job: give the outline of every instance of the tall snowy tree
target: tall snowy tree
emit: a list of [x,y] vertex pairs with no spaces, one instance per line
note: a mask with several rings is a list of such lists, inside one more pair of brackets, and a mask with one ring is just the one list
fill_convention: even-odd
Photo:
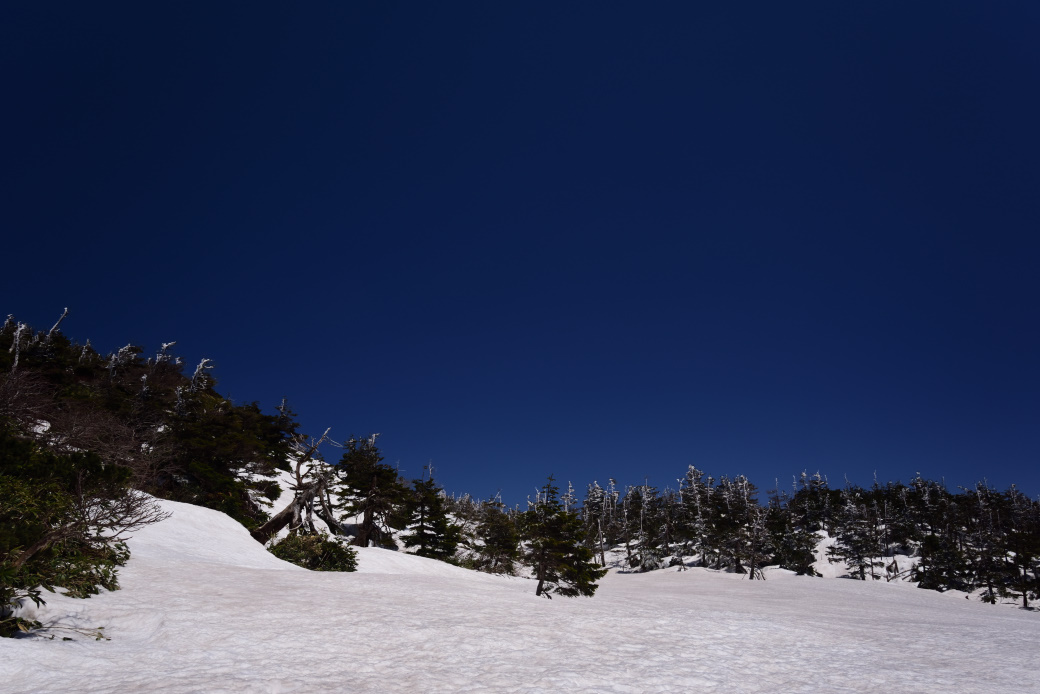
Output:
[[583,504],[582,515],[585,528],[585,544],[599,553],[601,565],[606,566],[605,553],[605,542],[603,528],[605,511],[606,493],[599,484],[595,481],[588,485],[585,500]]
[[843,507],[837,515],[837,537],[835,543],[828,551],[830,561],[844,561],[853,576],[865,581],[868,569],[873,580],[878,577],[876,571],[884,564],[880,559],[884,550],[883,539],[876,506],[862,502],[862,491],[849,485],[842,491]]
[[769,535],[773,554],[772,561],[781,567],[795,572],[799,575],[818,575],[813,566],[816,560],[814,552],[818,539],[817,535],[795,524],[792,516],[783,505],[782,496],[770,500],[766,513],[764,523],[766,531]]

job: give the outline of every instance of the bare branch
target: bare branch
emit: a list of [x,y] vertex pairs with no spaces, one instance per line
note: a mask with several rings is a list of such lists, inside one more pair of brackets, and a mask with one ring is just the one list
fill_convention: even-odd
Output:
[[61,316],[50,330],[47,335],[47,341],[51,340],[53,335],[58,329],[61,323],[69,314],[69,310],[66,306]]

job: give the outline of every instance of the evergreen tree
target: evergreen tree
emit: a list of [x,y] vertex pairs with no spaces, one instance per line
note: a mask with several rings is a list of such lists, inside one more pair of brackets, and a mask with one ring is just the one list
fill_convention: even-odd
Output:
[[804,470],[800,476],[797,490],[788,505],[794,517],[794,522],[799,526],[811,532],[817,531],[822,529],[831,532],[836,504],[835,491],[829,488],[827,480],[818,473],[810,476]]
[[1005,578],[1001,587],[1001,595],[1015,599],[1021,599],[1023,609],[1030,609],[1029,599],[1040,599],[1040,504],[1032,502],[1013,486],[1005,493],[1006,503],[1010,515],[1009,530],[1004,538],[1003,547],[1006,553]]
[[793,515],[786,506],[787,494],[780,490],[774,490],[771,494],[764,522],[766,531],[770,537],[770,545],[774,552],[773,561],[782,568],[794,571],[799,575],[819,575],[813,567],[816,559],[814,552],[818,539],[816,534],[795,523]]
[[544,595],[550,599],[554,593],[567,597],[592,596],[598,586],[595,582],[606,574],[606,569],[600,569],[593,562],[593,553],[582,543],[583,525],[576,513],[564,510],[559,495],[559,490],[550,475],[545,486],[541,489],[537,499],[523,515],[521,521],[522,537],[526,545],[524,560],[531,566],[537,581],[536,595]]
[[390,531],[403,529],[407,522],[405,507],[409,491],[399,477],[395,468],[382,462],[383,458],[375,442],[378,434],[366,439],[351,438],[344,444],[345,452],[335,469],[338,479],[338,491],[341,499],[340,508],[344,510],[347,517],[361,516],[354,544],[363,547],[372,545],[392,548],[396,547]]
[[476,528],[477,543],[472,549],[475,555],[474,564],[477,569],[486,572],[513,575],[516,570],[515,564],[520,559],[519,536],[514,519],[507,514],[501,500],[484,501],[480,506],[479,518]]
[[972,493],[971,513],[973,520],[973,527],[970,533],[971,561],[974,571],[973,585],[985,589],[980,599],[991,604],[996,603],[1003,580],[1004,556],[1004,534],[1001,524],[1003,506],[1003,499],[995,490],[982,483],[978,483]]
[[[407,501],[406,508],[410,518],[409,531],[402,538],[406,547],[417,547],[415,554],[445,561],[454,557],[461,535],[461,528],[450,521],[444,504],[443,491],[435,484],[430,467],[425,465],[422,479],[414,479],[411,497]],[[429,469],[430,475],[425,474]]]
[[656,488],[644,483],[644,485],[629,487],[622,501],[626,525],[625,542],[627,555],[626,560],[629,567],[641,571],[647,571],[660,568],[663,564],[666,542],[662,532],[664,527],[660,496]]
[[606,544],[603,530],[606,507],[606,493],[595,480],[594,482],[588,485],[585,499],[583,503],[582,514],[585,532],[585,545],[599,552],[601,566],[606,566],[605,554]]
[[911,574],[913,580],[917,581],[920,588],[943,592],[950,590],[970,591],[972,587],[970,575],[970,565],[966,557],[955,544],[945,537],[929,533],[924,539],[920,548],[920,557]]
[[844,504],[837,518],[837,533],[836,542],[828,551],[830,561],[843,560],[854,576],[862,580],[866,580],[866,573],[869,569],[872,578],[877,579],[876,570],[884,564],[878,559],[883,553],[883,540],[879,525],[876,505],[863,503],[861,490],[850,485],[843,492]]
[[703,472],[691,464],[680,484],[680,499],[682,506],[682,536],[690,545],[688,552],[699,555],[701,565],[706,565],[707,539],[710,517],[710,503],[711,495],[710,482],[705,481]]
[[186,413],[172,420],[170,437],[172,449],[171,474],[165,475],[148,488],[167,498],[196,504],[222,511],[252,530],[268,519],[259,499],[276,499],[281,491],[271,479],[281,470],[287,470],[292,438],[297,424],[283,416],[264,414],[257,403],[236,405],[212,393],[191,395],[192,403]]

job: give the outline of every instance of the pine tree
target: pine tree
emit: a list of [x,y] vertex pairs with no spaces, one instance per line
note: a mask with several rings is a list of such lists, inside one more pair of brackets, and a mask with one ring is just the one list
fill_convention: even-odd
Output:
[[644,485],[629,487],[623,500],[626,524],[626,542],[627,562],[630,568],[645,571],[657,569],[662,566],[667,542],[663,532],[665,526],[662,510],[662,500],[656,488],[644,483]]
[[920,560],[913,570],[911,575],[913,580],[918,582],[920,588],[944,592],[951,589],[956,590],[967,591],[971,590],[970,575],[970,566],[967,559],[957,546],[946,538],[938,535],[930,534],[925,537],[920,548]]
[[828,551],[830,561],[843,560],[852,572],[861,580],[865,580],[868,568],[872,578],[877,579],[875,570],[884,564],[877,558],[882,556],[884,549],[876,505],[866,504],[861,500],[862,491],[849,485],[843,492],[844,505],[837,519],[837,535],[836,542]]
[[519,538],[518,531],[513,518],[505,512],[504,504],[497,499],[481,503],[476,532],[478,542],[472,549],[475,555],[474,566],[479,570],[491,573],[514,575],[516,569],[515,564],[520,559]]
[[585,500],[583,504],[582,515],[585,527],[585,544],[599,553],[601,566],[606,566],[605,553],[605,542],[603,530],[606,500],[606,493],[595,480],[594,482],[588,485]]
[[1030,609],[1029,598],[1040,599],[1040,504],[1033,503],[1013,486],[1005,493],[1006,505],[1009,510],[1009,530],[1004,539],[1003,546],[1007,555],[1005,578],[1001,587],[1001,595],[1015,599],[1021,599],[1023,609]]
[[690,464],[686,474],[680,484],[680,500],[683,507],[681,535],[690,545],[688,552],[698,554],[701,565],[707,565],[706,555],[707,551],[707,536],[709,527],[710,501],[711,494],[710,483],[706,483],[704,479],[704,472]]
[[593,552],[582,543],[583,525],[577,514],[563,509],[558,490],[551,475],[546,484],[540,491],[537,499],[523,515],[521,520],[522,536],[526,544],[524,559],[531,566],[538,581],[536,594],[551,598],[554,593],[567,597],[592,596],[598,586],[595,582],[606,574],[606,569],[600,569],[593,562]]
[[413,480],[412,494],[406,505],[410,520],[408,533],[404,534],[402,538],[406,547],[417,547],[415,554],[441,560],[448,560],[454,557],[461,535],[460,526],[450,522],[444,503],[443,492],[435,483],[430,466],[424,466],[423,478]]
[[765,528],[770,537],[770,543],[774,553],[773,561],[782,568],[794,571],[799,575],[818,576],[813,566],[816,559],[814,551],[818,538],[816,534],[796,524],[793,516],[786,504],[788,497],[782,490],[773,490],[765,516]]
[[344,445],[345,451],[336,469],[339,483],[338,490],[342,501],[339,506],[349,516],[361,516],[354,544],[363,547],[371,545],[394,548],[396,544],[390,534],[393,529],[403,529],[407,521],[404,508],[409,490],[400,479],[396,469],[382,462],[383,458],[375,442],[378,434],[365,439],[350,438]]

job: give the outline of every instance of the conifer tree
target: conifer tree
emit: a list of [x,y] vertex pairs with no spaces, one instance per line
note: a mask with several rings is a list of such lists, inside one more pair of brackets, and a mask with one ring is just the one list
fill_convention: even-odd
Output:
[[1023,609],[1030,609],[1029,598],[1040,599],[1040,504],[1033,503],[1013,485],[1005,494],[1009,515],[1010,527],[1003,543],[1007,558],[1005,576],[1001,590],[1002,595],[1015,599],[1021,599]]
[[422,478],[413,480],[412,494],[405,505],[410,518],[409,531],[402,538],[406,547],[416,547],[417,555],[443,560],[451,559],[455,554],[461,535],[461,528],[450,521],[444,503],[443,492],[434,482],[431,466],[424,466]]
[[347,516],[362,516],[353,544],[364,547],[371,544],[393,548],[396,544],[391,536],[391,531],[403,529],[407,521],[405,510],[408,490],[399,477],[395,468],[382,462],[383,458],[376,444],[377,434],[366,439],[350,438],[344,445],[345,451],[335,470],[339,481],[338,489],[341,499],[340,508],[344,510]]
[[971,591],[970,574],[970,566],[963,552],[948,538],[930,533],[924,538],[919,550],[919,561],[914,567],[911,575],[921,588],[943,592],[951,590]]
[[862,503],[861,491],[849,485],[843,492],[844,505],[838,517],[837,538],[835,543],[828,551],[830,561],[843,560],[852,573],[861,580],[865,580],[868,568],[872,578],[877,578],[875,570],[884,564],[878,558],[883,554],[883,542],[878,523],[876,505]]
[[550,599],[554,593],[567,597],[592,596],[598,586],[595,582],[606,574],[606,569],[600,569],[593,562],[593,552],[582,543],[583,525],[576,513],[564,510],[554,480],[551,475],[540,491],[537,499],[523,515],[521,520],[522,536],[526,545],[523,559],[531,566],[537,581],[536,595],[543,595]]
[[704,480],[704,472],[690,464],[683,479],[680,483],[680,500],[683,507],[683,524],[682,533],[691,545],[690,549],[692,553],[700,555],[700,565],[706,565],[707,543],[706,539],[709,526],[710,498],[711,494],[710,483]]
[[794,571],[799,575],[818,575],[813,566],[815,559],[814,550],[818,539],[817,535],[796,524],[793,515],[786,506],[787,496],[783,490],[774,490],[771,494],[764,522],[773,552],[773,561],[782,568]]
[[516,569],[515,564],[520,559],[519,537],[517,528],[513,518],[505,512],[504,504],[498,498],[481,503],[476,531],[478,542],[472,549],[475,555],[475,568],[489,573],[514,574]]
[[606,566],[605,553],[605,542],[603,528],[605,511],[606,493],[599,484],[595,481],[588,485],[585,500],[583,504],[582,515],[585,528],[585,542],[587,546],[599,552],[601,566]]
[[641,571],[654,570],[662,566],[667,540],[663,533],[664,527],[661,498],[657,489],[644,482],[644,485],[629,487],[623,500],[627,525],[626,540],[627,562],[631,568]]

